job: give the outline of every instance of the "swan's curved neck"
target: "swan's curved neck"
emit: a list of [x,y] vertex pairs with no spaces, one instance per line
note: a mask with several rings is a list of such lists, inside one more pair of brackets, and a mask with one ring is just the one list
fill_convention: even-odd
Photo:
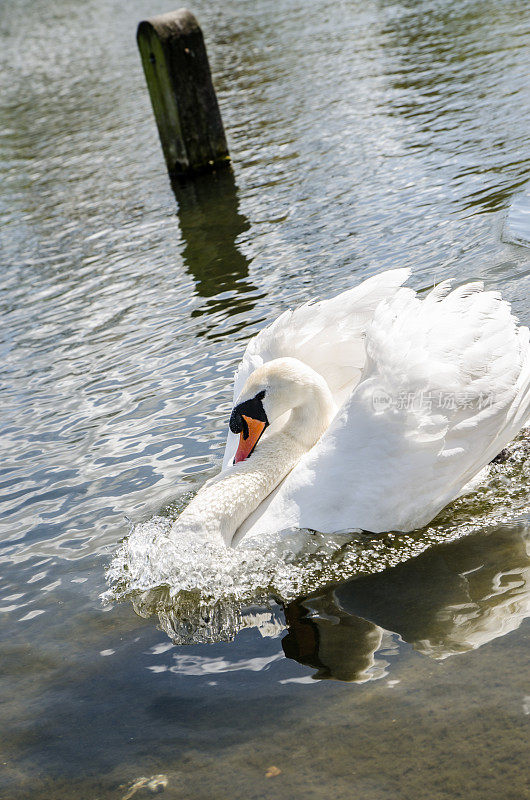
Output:
[[318,440],[327,428],[336,410],[330,391],[322,377],[315,372],[312,380],[307,382],[308,368],[303,364],[306,385],[302,400],[293,408],[284,426],[274,434],[264,436],[248,459],[230,467],[206,483],[182,513],[173,527],[172,534],[176,535],[184,531],[218,544],[222,542],[230,546],[234,534],[243,522],[278,485],[293,468],[300,459]]

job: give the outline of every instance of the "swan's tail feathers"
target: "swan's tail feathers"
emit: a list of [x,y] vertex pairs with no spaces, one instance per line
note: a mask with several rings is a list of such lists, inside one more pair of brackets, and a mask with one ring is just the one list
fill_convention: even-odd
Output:
[[[474,282],[450,291],[438,285],[423,301],[403,289],[378,307],[367,336],[367,361],[359,390],[386,397],[388,422],[398,422],[403,437],[402,448],[417,454],[409,461],[411,485],[414,485],[414,463],[421,464],[421,451],[431,448],[432,495],[441,509],[516,436],[530,417],[530,349],[528,328],[518,326],[509,304],[496,292],[484,291],[481,283]],[[416,481],[425,480],[426,473],[417,472]]]

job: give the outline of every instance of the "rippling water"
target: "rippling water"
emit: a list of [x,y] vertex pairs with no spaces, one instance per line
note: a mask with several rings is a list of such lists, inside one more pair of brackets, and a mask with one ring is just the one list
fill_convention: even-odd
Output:
[[[162,788],[170,797],[341,797],[425,799],[523,797],[529,688],[524,683],[524,646],[528,637],[527,472],[522,444],[515,464],[497,468],[482,494],[450,509],[429,529],[404,542],[345,543],[338,561],[322,542],[313,543],[298,584],[296,569],[263,585],[266,604],[219,606],[198,615],[193,596],[176,611],[164,596],[133,597],[139,613],[159,612],[163,631],[135,614],[129,602],[104,608],[105,568],[129,528],[159,535],[181,505],[219,466],[231,397],[230,379],[248,337],[282,310],[316,295],[330,295],[381,269],[410,264],[416,289],[447,277],[480,279],[502,290],[524,322],[529,323],[530,253],[521,232],[521,200],[514,204],[517,235],[509,236],[512,199],[524,196],[529,175],[530,17],[527,2],[459,0],[276,4],[268,0],[193,5],[204,29],[235,170],[170,189],[134,41],[138,20],[169,9],[160,2],[14,0],[0,6],[0,193],[2,457],[0,481],[2,688],[0,797],[140,798]],[[373,564],[391,569],[343,583],[348,574],[371,572]],[[164,631],[196,645],[174,647]],[[468,539],[440,544],[472,530]],[[398,563],[430,546],[418,559]]]

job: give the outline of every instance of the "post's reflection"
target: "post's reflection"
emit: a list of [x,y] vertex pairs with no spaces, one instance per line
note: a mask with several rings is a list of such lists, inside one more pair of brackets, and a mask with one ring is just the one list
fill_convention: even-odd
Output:
[[172,180],[172,186],[178,205],[178,215],[184,243],[183,256],[187,271],[195,280],[197,294],[208,301],[195,314],[213,313],[222,310],[229,315],[252,309],[258,298],[247,296],[257,288],[248,280],[249,263],[236,244],[238,237],[250,227],[248,220],[239,211],[237,188],[232,170],[228,167],[210,174],[200,175],[192,181]]
[[286,656],[317,669],[316,677],[360,682],[386,674],[383,664],[376,659],[385,631],[396,633],[418,651],[433,658],[442,659],[474,649],[517,628],[530,613],[530,561],[528,549],[530,528],[522,525],[517,527],[502,526],[490,533],[481,533],[450,544],[437,547],[408,562],[378,574],[358,578],[322,593],[293,601],[285,610],[289,633],[282,642]]

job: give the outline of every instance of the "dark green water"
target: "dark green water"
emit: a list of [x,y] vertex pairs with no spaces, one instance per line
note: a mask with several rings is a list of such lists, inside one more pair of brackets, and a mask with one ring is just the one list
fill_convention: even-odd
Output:
[[515,466],[498,468],[486,493],[446,512],[433,528],[409,541],[378,544],[393,567],[278,605],[247,607],[233,623],[234,641],[174,646],[152,618],[137,617],[130,603],[103,608],[104,570],[129,524],[168,514],[219,467],[231,397],[231,376],[249,336],[285,308],[315,296],[331,295],[384,268],[411,265],[416,289],[451,276],[460,281],[476,277],[503,291],[524,323],[530,323],[530,250],[504,242],[505,215],[530,174],[530,8],[521,0],[440,0],[349,3],[197,2],[193,7],[204,29],[235,170],[171,192],[167,179],[134,39],[138,20],[172,7],[159,2],[13,0],[0,6],[0,193],[2,461],[0,468],[0,690],[0,799],[121,800],[163,795],[190,800],[269,798],[358,798],[362,800],[519,800],[527,796],[529,590],[527,486],[524,447]]

